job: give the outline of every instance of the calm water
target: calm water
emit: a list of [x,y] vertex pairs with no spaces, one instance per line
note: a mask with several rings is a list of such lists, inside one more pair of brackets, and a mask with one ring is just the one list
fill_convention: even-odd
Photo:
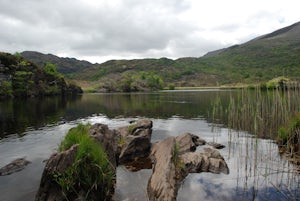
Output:
[[[153,142],[172,136],[176,136],[185,132],[190,132],[198,135],[208,141],[213,141],[224,144],[226,148],[220,151],[228,164],[230,171],[230,175],[205,173],[197,174],[191,174],[186,178],[179,191],[177,200],[223,200],[300,200],[300,176],[295,172],[296,167],[289,163],[285,158],[278,155],[278,149],[272,140],[254,139],[250,133],[230,131],[224,126],[213,124],[208,115],[213,101],[219,96],[225,104],[229,99],[230,95],[235,96],[236,91],[225,91],[211,90],[209,91],[196,91],[166,92],[131,94],[87,94],[78,97],[65,99],[57,98],[51,98],[40,100],[36,99],[5,101],[0,102],[0,168],[18,157],[23,157],[32,162],[25,169],[12,175],[0,177],[0,201],[27,200],[33,200],[36,193],[45,163],[43,161],[56,151],[57,146],[68,130],[79,122],[102,123],[108,124],[111,129],[128,124],[130,120],[142,117],[150,118],[154,124],[152,138]],[[117,186],[114,198],[118,200],[147,200],[146,194],[147,180],[151,174],[151,170],[143,170],[136,172],[131,172],[121,165],[117,171]]]

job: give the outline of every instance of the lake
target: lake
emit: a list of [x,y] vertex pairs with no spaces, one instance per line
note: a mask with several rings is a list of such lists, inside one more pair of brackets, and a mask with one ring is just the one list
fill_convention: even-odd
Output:
[[[256,138],[250,133],[229,129],[224,125],[215,123],[210,115],[216,98],[220,98],[225,105],[231,97],[235,97],[238,93],[234,90],[192,90],[188,91],[165,91],[149,93],[137,93],[129,94],[125,93],[111,94],[85,94],[80,96],[65,98],[53,98],[0,101],[0,168],[17,158],[24,157],[31,162],[24,170],[7,176],[0,176],[0,201],[33,200],[38,188],[45,162],[56,150],[58,145],[69,129],[81,122],[86,123],[106,123],[111,129],[130,124],[129,121],[144,117],[151,119],[153,123],[152,143],[166,138],[188,132],[195,134],[207,141],[221,143],[227,147],[219,151],[227,163],[230,170],[229,175],[208,173],[190,174],[184,181],[179,190],[177,200],[181,201],[188,200],[192,201],[201,200],[300,200],[300,176],[295,165],[291,164],[284,156],[279,155],[278,148],[274,140]],[[147,182],[152,170],[141,170],[137,172],[132,172],[120,165],[117,170],[117,182],[114,200],[147,200]]]

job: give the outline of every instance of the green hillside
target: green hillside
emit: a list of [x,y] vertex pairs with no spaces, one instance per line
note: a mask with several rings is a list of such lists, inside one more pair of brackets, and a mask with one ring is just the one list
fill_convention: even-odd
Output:
[[57,71],[62,74],[67,75],[71,73],[75,73],[79,72],[84,69],[93,68],[94,66],[93,64],[87,61],[84,61],[78,60],[74,58],[63,58],[56,56],[52,54],[44,54],[39,52],[31,51],[25,51],[21,53],[20,53],[23,57],[36,64],[39,66],[43,67],[47,61],[56,65],[57,65]]
[[[89,87],[94,91],[136,91],[153,90],[168,86],[211,86],[230,85],[240,83],[251,84],[265,82],[279,76],[285,76],[298,81],[300,77],[300,22],[292,25],[263,36],[254,39],[246,43],[211,52],[202,57],[196,58],[181,58],[176,60],[172,60],[167,58],[153,59],[113,60],[100,64],[89,65],[84,67],[83,63],[75,62],[78,67],[68,68],[68,71],[60,71],[84,87]],[[67,64],[72,66],[72,63],[64,58],[60,58],[64,61],[57,62],[59,69],[64,69]],[[50,58],[40,57],[36,57],[37,62],[45,62]]]
[[25,59],[19,54],[17,53],[13,55],[8,53],[4,53],[0,52],[0,97],[22,97],[43,96],[47,96],[67,94],[69,93],[74,94],[82,92],[81,88],[73,84],[68,84],[65,80],[62,74],[58,73],[54,64],[48,63],[42,68],[31,62]]

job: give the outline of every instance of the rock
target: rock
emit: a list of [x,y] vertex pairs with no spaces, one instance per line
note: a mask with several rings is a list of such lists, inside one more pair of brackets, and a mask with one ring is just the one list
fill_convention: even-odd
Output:
[[133,160],[136,160],[137,156],[143,158],[148,156],[150,152],[151,144],[152,125],[152,121],[147,119],[143,119],[141,120],[140,120],[135,123],[125,127],[119,128],[118,131],[120,134],[120,141],[124,141],[121,145],[120,143],[120,148],[119,163],[124,164]]
[[109,130],[108,126],[104,124],[97,123],[97,124],[92,125],[89,130],[89,134],[97,141],[101,144],[102,144],[102,148],[104,149],[108,156],[111,164],[112,164],[115,169],[116,169],[117,163],[117,157],[118,159],[117,150],[117,143],[118,133],[114,130]]
[[178,143],[179,147],[179,154],[182,154],[188,152],[195,151],[198,145],[204,145],[206,143],[205,140],[204,140],[193,134],[189,133],[185,133],[185,134],[180,135],[176,137],[176,142]]
[[210,148],[204,148],[204,151],[200,152],[186,153],[180,156],[180,160],[184,165],[185,172],[192,173],[210,172],[213,173],[218,174],[220,173],[229,174],[229,169],[224,159],[218,151]]
[[203,152],[194,152],[199,144],[205,144],[205,141],[197,136],[189,133],[184,134],[176,137],[170,137],[153,145],[150,157],[153,162],[153,173],[149,180],[147,189],[149,200],[152,201],[161,200],[172,201],[176,200],[179,185],[188,174],[189,173],[211,172],[216,174],[223,173],[228,174],[229,170],[225,161],[218,151],[206,147]]
[[31,162],[28,161],[24,158],[18,158],[20,159],[16,159],[10,163],[1,168],[0,169],[0,176],[10,175],[10,174],[20,171],[24,169],[26,165],[27,165]]
[[177,191],[177,187],[176,176],[175,174],[176,170],[175,165],[173,161],[173,155],[176,141],[174,137],[170,137],[154,145],[151,152],[151,157],[154,162],[153,168],[153,172],[148,182],[147,190],[149,199],[151,201],[158,200],[171,201],[176,199]]
[[47,162],[43,173],[39,189],[35,199],[37,201],[58,201],[65,200],[65,198],[60,187],[55,180],[54,175],[61,174],[65,172],[67,168],[73,164],[75,160],[77,152],[78,147],[77,143],[76,145],[74,145],[69,149],[63,152],[53,154]]
[[216,149],[221,149],[225,148],[225,145],[223,145],[218,143],[212,142],[208,142],[207,144],[215,148]]

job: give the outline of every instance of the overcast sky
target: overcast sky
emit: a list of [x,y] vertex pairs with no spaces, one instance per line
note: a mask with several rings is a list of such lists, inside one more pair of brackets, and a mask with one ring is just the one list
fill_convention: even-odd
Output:
[[92,62],[103,62],[110,59],[131,58],[159,58],[163,57],[174,58],[191,56],[198,57],[210,51],[245,42],[258,36],[292,24],[300,20],[300,0],[294,0],[0,0],[0,51],[15,53],[27,50],[39,51],[43,53],[50,53],[65,57],[73,57],[88,60]]

